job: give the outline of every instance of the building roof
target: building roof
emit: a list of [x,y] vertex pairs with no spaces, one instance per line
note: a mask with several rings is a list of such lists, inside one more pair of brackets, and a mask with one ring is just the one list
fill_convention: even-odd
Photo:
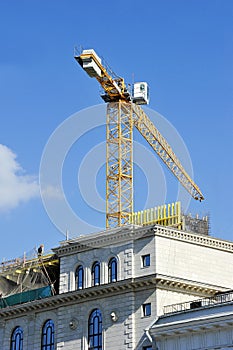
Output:
[[62,241],[59,247],[52,249],[59,256],[72,254],[76,251],[79,252],[121,243],[131,240],[136,240],[146,236],[158,236],[197,245],[204,246],[215,249],[233,252],[233,242],[201,234],[187,232],[173,228],[156,225],[141,226],[133,225],[126,225],[128,226],[113,229],[105,230],[97,233],[93,233],[79,236],[73,239]]

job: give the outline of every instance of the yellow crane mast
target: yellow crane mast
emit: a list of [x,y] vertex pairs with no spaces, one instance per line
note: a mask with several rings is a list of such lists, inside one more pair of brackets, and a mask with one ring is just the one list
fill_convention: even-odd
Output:
[[133,127],[135,126],[153,149],[159,156],[190,194],[194,199],[202,201],[204,198],[200,190],[184,169],[179,160],[166,140],[161,134],[140,106],[149,102],[149,89],[146,82],[134,83],[133,93],[131,94],[126,85],[123,78],[116,75],[100,58],[93,49],[88,50],[84,50],[80,53],[75,50],[75,58],[89,76],[97,79],[103,89],[101,96],[107,104],[106,158],[106,228],[112,228],[125,225],[131,222],[133,211]]

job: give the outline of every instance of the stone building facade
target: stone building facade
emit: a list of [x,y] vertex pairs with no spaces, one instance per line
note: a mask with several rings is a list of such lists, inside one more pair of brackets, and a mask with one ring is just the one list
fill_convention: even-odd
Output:
[[[232,260],[233,243],[204,235],[189,233],[171,228],[156,225],[143,227],[131,226],[101,232],[78,237],[74,239],[61,242],[60,246],[52,250],[60,259],[59,294],[43,299],[0,309],[0,349],[9,350],[13,332],[19,328],[23,335],[22,350],[37,350],[42,349],[73,350],[77,349],[84,350],[112,350],[135,349],[145,350],[152,349],[170,349],[156,345],[154,332],[158,318],[164,316],[164,307],[171,304],[194,301],[201,298],[211,297],[218,293],[226,292],[233,288],[232,274],[233,258]],[[43,344],[43,332],[50,319],[53,326],[47,329],[53,333],[50,340],[51,346],[46,348]],[[197,349],[194,347],[181,347],[177,345],[176,349]]]

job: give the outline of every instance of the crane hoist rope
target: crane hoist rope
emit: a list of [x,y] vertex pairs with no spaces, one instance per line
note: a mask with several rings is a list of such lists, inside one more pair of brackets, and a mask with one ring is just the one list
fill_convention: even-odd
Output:
[[143,82],[134,83],[132,94],[128,89],[123,78],[117,76],[108,66],[103,64],[102,60],[92,48],[88,50],[83,50],[80,55],[76,50],[75,57],[76,60],[91,78],[95,77],[102,87],[104,92],[101,96],[107,105],[106,165],[106,228],[112,228],[129,224],[133,213],[133,127],[135,126],[153,149],[194,199],[202,201],[204,197],[199,188],[194,182],[185,170],[169,144],[143,110],[140,105],[149,103],[149,88],[147,83]]

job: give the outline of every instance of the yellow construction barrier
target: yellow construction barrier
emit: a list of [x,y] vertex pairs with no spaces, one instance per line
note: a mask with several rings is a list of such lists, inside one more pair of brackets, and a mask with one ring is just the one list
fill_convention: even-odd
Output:
[[133,213],[130,218],[130,222],[131,224],[140,225],[147,225],[158,224],[164,226],[171,226],[179,228],[181,228],[182,224],[181,207],[181,203],[179,202],[174,202],[176,203],[167,204],[146,210]]

